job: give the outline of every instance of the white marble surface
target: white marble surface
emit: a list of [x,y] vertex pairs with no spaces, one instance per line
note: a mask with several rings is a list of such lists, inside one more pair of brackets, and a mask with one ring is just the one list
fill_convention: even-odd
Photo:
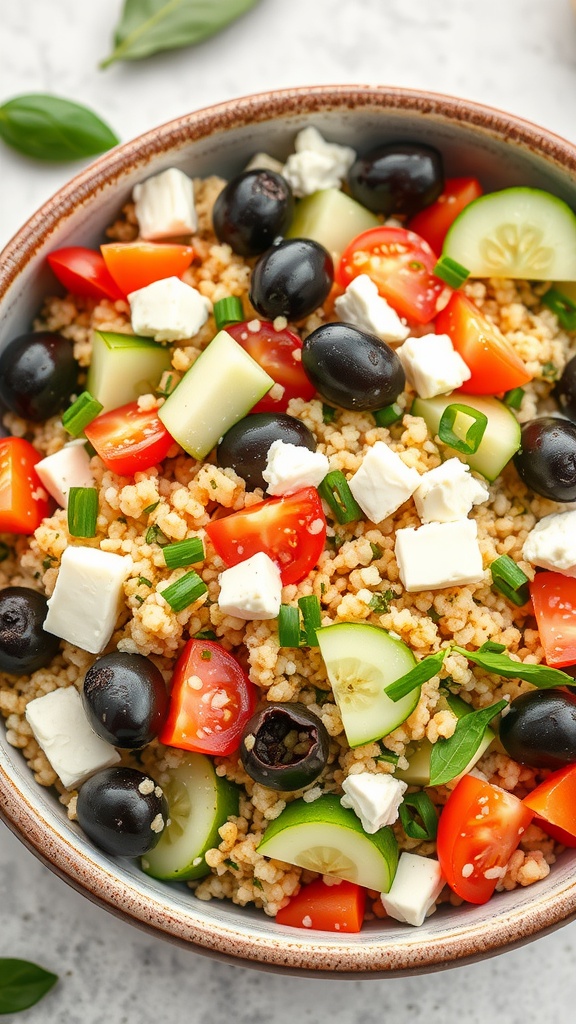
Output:
[[[375,82],[432,89],[476,99],[515,112],[571,138],[576,138],[576,21],[566,0],[264,0],[248,17],[202,46],[99,72],[96,62],[106,54],[122,0],[2,0],[0,7],[0,100],[23,92],[50,91],[88,104],[109,121],[123,140],[186,111],[239,95],[275,87],[328,82]],[[405,980],[338,983],[285,978],[217,964],[143,935],[96,908],[45,869],[0,824],[0,954],[35,959],[61,975],[61,982],[44,1003],[18,1018],[34,1024],[134,1024],[185,1019],[193,1024],[219,1024],[233,1013],[236,1024],[282,1024],[328,1020],[336,1024],[410,1020],[411,1024],[482,1024],[492,1018],[504,1024],[572,1020],[576,994],[576,924],[526,947],[477,965],[433,976]],[[71,166],[36,165],[3,148],[0,152],[0,247],[35,208],[78,168]]]

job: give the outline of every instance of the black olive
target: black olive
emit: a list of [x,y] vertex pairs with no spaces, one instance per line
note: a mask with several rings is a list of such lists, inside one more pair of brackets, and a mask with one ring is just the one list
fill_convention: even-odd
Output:
[[576,356],[573,356],[567,363],[560,378],[556,384],[554,390],[554,394],[563,413],[571,419],[576,419]]
[[77,801],[77,813],[79,824],[88,837],[101,849],[114,856],[138,857],[153,849],[160,839],[168,818],[168,806],[162,791],[149,776],[136,769],[125,767],[111,767],[101,771],[90,778],[81,786]]
[[576,762],[576,695],[561,690],[545,689],[525,693],[513,700],[506,715],[502,717],[499,732],[501,741],[508,754],[517,762],[539,768],[559,768]]
[[405,387],[405,374],[398,356],[387,344],[375,336],[346,323],[327,323],[319,327],[306,338],[303,345],[302,364],[307,375],[323,398],[328,402],[349,409],[371,411],[393,403]]
[[47,600],[43,595],[29,588],[16,586],[6,588],[0,591],[0,670],[12,674],[27,675],[49,664],[58,652],[61,639],[43,630],[43,626],[48,610]]
[[86,674],[83,685],[83,703],[90,722],[95,732],[110,743],[121,748],[135,749],[145,745],[158,735],[168,712],[168,696],[162,673],[150,659],[142,655],[119,652],[114,652],[97,659]]
[[329,739],[327,731],[321,720],[304,705],[297,703],[271,703],[253,716],[245,729],[240,748],[240,755],[244,768],[253,780],[271,789],[283,791],[294,791],[307,786],[319,776],[327,763],[329,751]]
[[271,246],[276,238],[284,234],[292,218],[294,202],[290,185],[279,173],[264,169],[255,169],[244,172],[230,181],[216,199],[213,211],[213,223],[215,232],[219,240],[230,245],[234,252],[244,256],[259,255]]
[[349,185],[353,197],[364,206],[373,211],[383,213],[386,217],[394,212],[411,216],[436,200],[444,188],[444,178],[441,154],[430,146],[406,143],[380,145],[355,161],[349,173]]
[[273,320],[280,315],[293,320],[299,320],[309,315],[321,305],[328,295],[332,286],[334,271],[332,258],[323,246],[309,239],[295,239],[281,242],[262,255],[253,270],[251,283],[250,302],[261,315]]
[[262,475],[267,463],[267,456],[270,446],[277,440],[316,451],[317,443],[315,437],[306,425],[288,414],[274,413],[256,413],[245,417],[228,430],[218,444],[216,455],[218,465],[225,468],[231,468],[246,481],[247,487],[251,489],[259,487],[266,491],[267,484]]
[[536,493],[557,502],[570,502],[576,500],[576,425],[566,420],[548,416],[533,420],[523,426],[521,434],[521,447],[514,457],[514,463],[523,482]]
[[60,335],[46,332],[38,332],[20,336],[9,343],[0,356],[0,398],[8,409],[20,416],[36,422],[42,421],[56,414],[64,408],[77,386],[78,366],[73,356],[72,343]]

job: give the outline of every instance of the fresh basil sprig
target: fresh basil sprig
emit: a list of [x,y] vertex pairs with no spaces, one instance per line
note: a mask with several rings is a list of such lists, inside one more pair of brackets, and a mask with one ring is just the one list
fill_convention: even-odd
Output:
[[27,156],[46,161],[68,161],[96,155],[118,144],[118,139],[112,130],[94,113],[83,105],[49,94],[24,94],[16,97],[0,105],[0,137],[8,145]]
[[[506,654],[487,649],[488,645],[474,652],[455,645],[451,650],[464,656],[470,661],[489,672],[508,678],[518,678],[541,688],[548,688],[558,686],[576,686],[576,680],[563,671],[540,664],[529,664],[515,661]],[[493,647],[501,645],[489,645]]]
[[433,654],[425,657],[412,669],[388,686],[385,690],[386,695],[396,703],[414,689],[438,674],[442,665],[448,649],[443,649]]
[[0,1015],[16,1013],[32,1006],[42,999],[58,980],[58,976],[47,971],[35,964],[21,959],[5,958],[0,958]]
[[432,747],[430,758],[430,786],[442,785],[454,779],[464,771],[480,747],[487,727],[495,716],[508,706],[508,701],[502,700],[492,705],[469,713],[458,720],[453,735],[447,739],[439,739]]

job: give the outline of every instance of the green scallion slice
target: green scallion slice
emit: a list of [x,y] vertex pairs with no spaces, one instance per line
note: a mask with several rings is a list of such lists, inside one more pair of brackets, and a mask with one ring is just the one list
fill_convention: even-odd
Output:
[[278,639],[280,647],[299,647],[300,643],[300,613],[299,608],[283,604],[281,604],[278,620]]
[[558,289],[550,288],[542,297],[541,302],[555,313],[561,326],[566,330],[571,331],[576,331],[576,304]]
[[74,438],[79,437],[84,431],[86,426],[90,424],[100,413],[104,406],[87,391],[84,391],[68,409],[62,414],[62,423],[65,430]]
[[[487,416],[478,410],[462,404],[455,403],[446,407],[441,417],[438,429],[438,435],[443,443],[465,455],[475,454],[479,447],[485,432],[488,422]],[[473,420],[466,428],[463,436],[453,429],[463,417]]]
[[322,407],[322,411],[323,421],[325,424],[329,424],[333,422],[336,416],[337,410],[331,406],[323,402]]
[[504,396],[504,402],[510,409],[519,410],[525,393],[524,389],[520,387],[517,387],[507,392]]
[[438,823],[438,815],[434,806],[427,793],[422,791],[414,793],[406,794],[399,809],[400,820],[405,833],[409,838],[432,841],[436,838]]
[[213,313],[218,331],[222,330],[231,324],[242,322],[244,318],[242,303],[239,297],[235,296],[226,296],[215,303],[213,309]]
[[424,657],[417,665],[395,681],[385,689],[385,693],[392,701],[397,702],[418,687],[439,673],[448,649],[442,649],[434,654]]
[[458,289],[467,280],[470,275],[470,271],[455,260],[447,256],[443,255],[439,259],[433,269],[433,274],[437,277],[446,282],[451,288]]
[[321,627],[321,612],[319,600],[315,595],[311,595],[298,598],[298,606],[302,615],[302,621],[305,646],[314,647],[318,646],[316,630]]
[[71,536],[83,538],[93,538],[96,534],[96,529],[98,510],[98,492],[97,488],[71,487],[68,493],[68,506],[67,510],[68,530]]
[[402,418],[404,414],[404,410],[396,403],[387,406],[373,412],[374,418],[378,427],[388,427]]
[[161,592],[163,597],[174,612],[178,613],[186,608],[207,592],[207,586],[195,571],[190,571]]
[[529,599],[529,579],[509,555],[502,555],[490,565],[492,576],[493,586],[514,604],[520,607],[527,603]]
[[328,473],[319,485],[318,490],[322,498],[326,500],[333,512],[339,524],[352,522],[363,518],[363,512],[353,496],[345,476],[340,470],[335,470]]
[[205,552],[203,543],[200,538],[190,538],[184,540],[166,545],[163,549],[163,553],[166,566],[171,569],[185,567],[194,563],[201,561],[205,558]]

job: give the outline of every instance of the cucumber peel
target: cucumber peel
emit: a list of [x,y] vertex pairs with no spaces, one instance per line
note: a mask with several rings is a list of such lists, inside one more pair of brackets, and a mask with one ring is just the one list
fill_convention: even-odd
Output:
[[[487,426],[477,451],[473,454],[462,455],[463,460],[474,470],[481,474],[489,481],[494,481],[520,446],[521,440],[520,426],[512,411],[503,403],[491,397],[464,394],[459,392],[457,398],[458,403],[468,406],[487,416]],[[441,417],[447,406],[454,403],[454,395],[428,399],[416,398],[412,406],[411,414],[424,419],[433,437],[437,435]]]

